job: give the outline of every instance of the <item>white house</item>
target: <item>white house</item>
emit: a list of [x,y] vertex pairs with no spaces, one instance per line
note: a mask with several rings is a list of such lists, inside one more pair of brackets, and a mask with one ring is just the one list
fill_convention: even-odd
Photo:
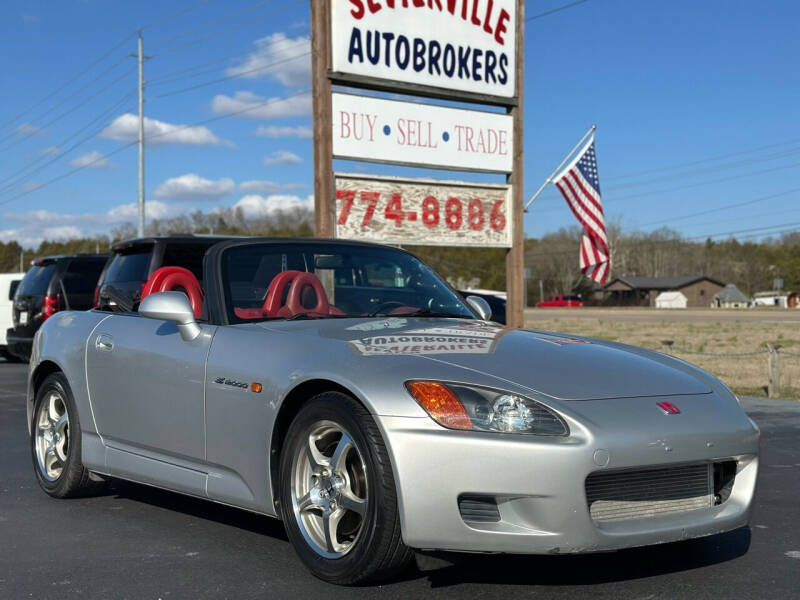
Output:
[[686,296],[682,293],[678,291],[668,291],[662,292],[656,297],[656,308],[673,309],[686,309],[688,300]]
[[788,308],[789,304],[789,293],[784,291],[766,291],[764,292],[759,292],[754,295],[753,302],[754,307],[766,306],[773,307]]

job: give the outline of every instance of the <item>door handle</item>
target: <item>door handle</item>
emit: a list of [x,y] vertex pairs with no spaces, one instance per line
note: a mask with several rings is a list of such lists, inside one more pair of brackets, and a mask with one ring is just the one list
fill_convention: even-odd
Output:
[[96,339],[95,343],[95,347],[99,350],[109,351],[113,350],[113,341],[111,336],[106,334],[100,334]]

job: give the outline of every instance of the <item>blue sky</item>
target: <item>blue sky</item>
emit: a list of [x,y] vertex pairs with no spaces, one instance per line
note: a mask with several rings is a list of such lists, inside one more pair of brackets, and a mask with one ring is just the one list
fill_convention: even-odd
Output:
[[[94,234],[135,218],[137,157],[135,145],[102,160],[97,158],[121,147],[135,136],[135,96],[124,97],[135,88],[135,37],[130,37],[99,62],[91,64],[139,27],[144,27],[145,53],[154,56],[146,63],[148,134],[155,136],[147,150],[147,194],[150,216],[166,216],[239,204],[252,213],[310,203],[313,190],[310,97],[299,93],[311,87],[308,50],[309,8],[308,0],[129,2],[105,0],[10,0],[5,3],[0,30],[6,51],[0,58],[0,239],[35,244],[41,239]],[[668,224],[689,237],[740,231],[742,236],[758,236],[800,223],[800,166],[800,35],[800,3],[789,1],[591,0],[526,24],[525,81],[525,190],[531,194],[590,125],[597,123],[597,156],[607,218],[627,228],[649,230]],[[525,217],[525,234],[536,237],[575,222],[554,187],[549,188]],[[454,174],[337,162],[337,170],[450,177]],[[527,1],[527,17],[564,4],[567,0]],[[292,98],[237,116],[225,116],[234,110],[295,94]],[[40,104],[36,104],[88,67],[87,72]],[[207,122],[203,125],[175,132],[173,126]],[[87,168],[37,188],[89,162]],[[281,61],[272,68],[252,72],[260,66]]]

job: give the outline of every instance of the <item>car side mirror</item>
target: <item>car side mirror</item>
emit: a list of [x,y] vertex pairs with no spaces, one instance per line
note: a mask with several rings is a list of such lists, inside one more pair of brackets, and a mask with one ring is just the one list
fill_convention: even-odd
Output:
[[471,295],[466,297],[466,302],[479,316],[483,320],[491,320],[492,312],[491,308],[486,300],[478,296]]
[[194,340],[200,335],[201,330],[195,319],[193,310],[186,294],[176,291],[152,292],[141,301],[138,311],[143,317],[177,323],[178,330],[183,340],[188,341]]

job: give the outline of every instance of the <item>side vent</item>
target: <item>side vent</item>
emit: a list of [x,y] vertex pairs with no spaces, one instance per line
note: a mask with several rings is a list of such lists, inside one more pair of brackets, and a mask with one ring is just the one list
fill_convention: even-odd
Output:
[[479,496],[461,495],[458,500],[460,513],[463,520],[468,523],[480,523],[499,522],[501,519],[495,498],[488,496]]

